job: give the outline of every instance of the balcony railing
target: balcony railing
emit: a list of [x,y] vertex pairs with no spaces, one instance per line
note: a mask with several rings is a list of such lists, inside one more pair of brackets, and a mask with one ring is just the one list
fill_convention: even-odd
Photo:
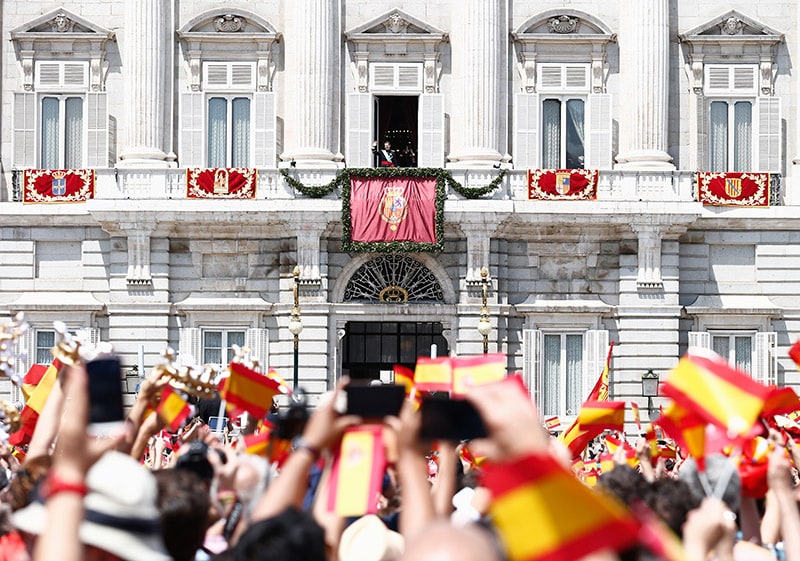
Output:
[[[599,171],[597,201],[659,202],[664,201],[681,202],[695,201],[695,172],[687,171],[646,172],[642,171],[603,170]],[[186,199],[186,168],[154,169],[96,169],[95,199],[106,200],[124,200],[128,199],[149,200]],[[258,170],[256,198],[269,200],[303,198],[304,196],[289,185],[279,171],[274,169]],[[501,184],[495,192],[481,200],[503,200],[528,201],[527,170],[508,170]],[[455,170],[449,170],[454,179],[466,187],[484,187],[497,176],[497,170]],[[291,169],[290,175],[307,186],[328,184],[335,176],[337,170],[315,170]],[[13,170],[11,180],[11,201],[22,202],[22,170]],[[782,203],[780,175],[772,174],[770,205],[779,207]],[[447,199],[463,199],[464,197],[448,188]],[[341,193],[333,192],[325,198],[338,199]]]

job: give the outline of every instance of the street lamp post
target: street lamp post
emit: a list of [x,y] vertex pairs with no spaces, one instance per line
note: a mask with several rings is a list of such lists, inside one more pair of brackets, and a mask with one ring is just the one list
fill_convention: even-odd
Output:
[[488,270],[485,266],[481,268],[482,300],[482,305],[480,313],[480,317],[477,328],[483,340],[483,354],[488,354],[488,336],[491,331],[491,324],[489,316],[489,309],[487,304],[488,288],[489,283],[488,276]]
[[291,312],[291,317],[289,323],[288,328],[293,337],[293,390],[297,391],[299,383],[299,336],[303,328],[300,318],[299,296],[300,266],[295,266],[293,273],[294,280],[293,289],[293,306]]
[[648,399],[648,419],[652,422],[652,398],[658,396],[659,384],[659,376],[651,368],[641,376],[642,388],[642,395]]

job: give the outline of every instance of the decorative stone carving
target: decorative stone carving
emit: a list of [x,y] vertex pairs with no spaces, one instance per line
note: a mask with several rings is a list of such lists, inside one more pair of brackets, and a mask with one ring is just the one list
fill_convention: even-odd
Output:
[[631,227],[638,235],[638,265],[637,286],[641,288],[647,288],[654,289],[663,287],[663,282],[661,274],[661,266],[662,232],[658,225],[633,224]]
[[565,15],[561,15],[550,19],[547,23],[548,28],[551,33],[563,34],[576,33],[578,28],[578,19],[576,18]]
[[213,23],[215,31],[223,33],[233,33],[242,31],[245,23],[245,19],[239,16],[231,14],[226,14],[216,18]]
[[64,33],[72,32],[74,27],[75,23],[68,18],[63,12],[59,12],[48,23],[50,27],[53,32]]
[[744,28],[744,22],[740,19],[734,16],[731,16],[724,20],[720,25],[721,30],[724,34],[731,35],[736,35],[741,33]]
[[127,283],[137,285],[152,283],[152,278],[150,270],[150,239],[152,231],[152,225],[142,224],[132,225],[134,229],[128,233],[127,239],[128,251],[128,271],[126,277]]
[[384,25],[387,32],[396,34],[401,33],[406,33],[409,26],[409,22],[402,17],[398,12],[392,12],[387,19]]
[[773,71],[773,63],[771,58],[761,60],[760,65],[760,89],[762,95],[772,95],[773,91],[772,83]]
[[697,56],[690,56],[692,86],[693,92],[697,95],[703,95],[703,85],[704,81],[703,74],[704,67],[703,60],[703,55]]

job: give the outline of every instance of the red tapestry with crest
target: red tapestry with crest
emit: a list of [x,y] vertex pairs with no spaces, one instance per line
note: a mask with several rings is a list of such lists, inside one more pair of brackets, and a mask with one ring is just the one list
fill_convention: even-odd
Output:
[[79,203],[84,202],[94,197],[95,185],[95,174],[93,169],[48,170],[44,169],[25,170],[23,178],[23,203]]
[[528,198],[532,200],[595,200],[597,196],[597,190],[598,170],[572,169],[538,169],[536,170],[528,170],[527,178],[528,182]]
[[187,172],[187,197],[196,199],[205,198],[250,199],[256,198],[257,170],[253,168],[189,168]]
[[401,241],[427,243],[436,243],[436,190],[437,182],[435,177],[354,177],[351,180],[350,206],[351,210],[351,241],[356,242],[386,242]]
[[698,172],[697,176],[698,194],[698,201],[705,205],[720,206],[762,207],[769,206],[770,192],[770,177],[768,173],[762,173],[746,172],[742,173],[726,172]]

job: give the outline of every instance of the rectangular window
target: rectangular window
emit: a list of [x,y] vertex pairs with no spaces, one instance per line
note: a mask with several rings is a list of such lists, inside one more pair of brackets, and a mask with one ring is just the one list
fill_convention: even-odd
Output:
[[79,96],[54,96],[48,95],[41,98],[41,133],[40,166],[44,169],[75,169],[83,166],[84,138],[83,98]]
[[712,350],[721,356],[728,359],[729,363],[739,369],[749,373],[753,372],[753,334],[724,334],[716,333],[711,335],[711,340]]
[[709,130],[710,150],[710,171],[748,171],[752,169],[753,138],[753,105],[751,101],[745,100],[715,100],[710,103],[710,126]]
[[583,334],[554,334],[544,334],[543,339],[542,372],[540,401],[541,413],[545,416],[576,416],[585,397],[582,393],[583,349]]
[[543,100],[542,111],[542,160],[544,169],[583,169],[585,157],[585,103],[583,99],[569,98],[548,98]]
[[208,167],[249,167],[251,130],[250,123],[251,101],[249,97],[243,97],[213,96],[208,99],[207,157]]
[[202,352],[203,364],[227,365],[234,358],[234,346],[245,347],[245,330],[203,330],[203,345]]
[[48,365],[52,362],[53,358],[51,350],[55,345],[55,330],[36,330],[35,335],[34,363]]

